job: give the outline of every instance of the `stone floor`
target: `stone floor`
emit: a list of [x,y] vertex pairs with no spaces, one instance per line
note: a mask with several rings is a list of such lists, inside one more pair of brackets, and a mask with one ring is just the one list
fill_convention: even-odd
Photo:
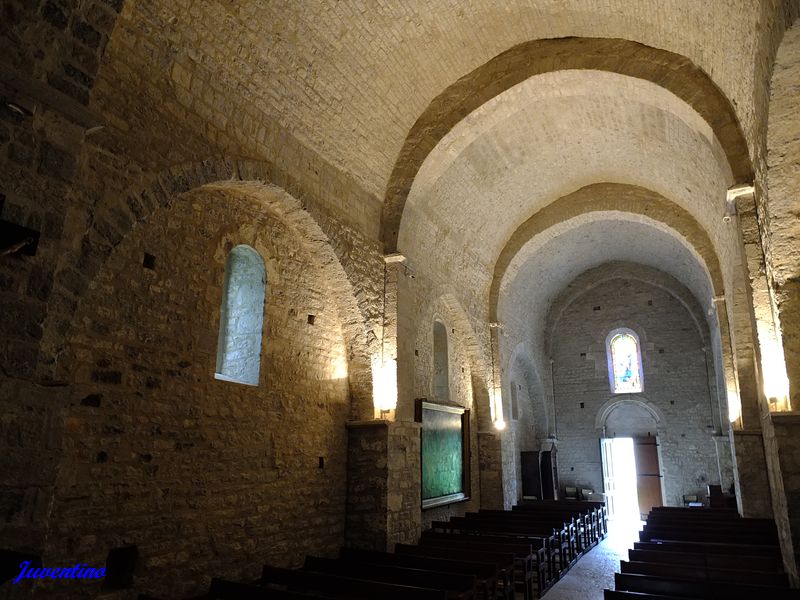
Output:
[[627,560],[627,551],[638,538],[638,532],[642,523],[611,522],[609,526],[609,533],[608,537],[582,557],[572,569],[543,596],[543,600],[602,600],[604,588],[614,589],[614,573],[619,570],[619,560]]

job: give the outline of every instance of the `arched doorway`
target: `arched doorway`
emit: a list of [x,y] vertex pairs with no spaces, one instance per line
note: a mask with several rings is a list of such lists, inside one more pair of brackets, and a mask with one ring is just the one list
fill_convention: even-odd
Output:
[[659,415],[653,406],[638,398],[613,399],[605,405],[598,416],[602,431],[600,442],[604,485],[610,517],[614,520],[630,523],[645,519],[651,508],[663,504],[661,465],[659,454],[658,435]]

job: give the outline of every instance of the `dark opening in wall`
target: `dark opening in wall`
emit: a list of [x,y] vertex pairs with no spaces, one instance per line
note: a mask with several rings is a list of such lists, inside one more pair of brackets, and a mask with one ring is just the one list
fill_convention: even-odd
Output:
[[102,394],[90,394],[83,398],[79,403],[83,406],[99,407],[101,403],[102,398]]
[[325,460],[324,457],[319,457],[318,462],[318,466],[320,469],[324,469],[325,464]]
[[145,252],[143,260],[143,267],[147,269],[154,270],[155,268],[155,264],[156,260],[155,256]]
[[314,325],[315,321],[315,315],[311,314],[309,314],[307,318],[307,323],[310,325]]
[[601,306],[594,306],[593,309],[593,311],[599,311],[601,310]]
[[136,545],[127,546],[116,548],[110,550],[106,560],[106,575],[103,585],[103,589],[110,590],[130,588],[133,583],[133,574],[138,556],[138,549]]

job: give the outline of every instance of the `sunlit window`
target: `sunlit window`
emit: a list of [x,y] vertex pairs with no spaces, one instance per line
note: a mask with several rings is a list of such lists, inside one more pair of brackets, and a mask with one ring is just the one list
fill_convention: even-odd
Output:
[[216,373],[216,379],[258,386],[259,378],[266,280],[265,265],[260,255],[252,247],[241,245],[232,249],[227,259],[220,319]]
[[643,378],[640,345],[637,334],[629,329],[617,329],[610,333],[606,341],[609,370],[609,375],[611,391],[616,394],[631,393],[639,393],[643,391]]

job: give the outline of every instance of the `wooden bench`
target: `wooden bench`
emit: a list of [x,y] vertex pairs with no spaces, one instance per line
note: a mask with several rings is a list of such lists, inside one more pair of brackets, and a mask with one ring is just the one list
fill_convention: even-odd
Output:
[[545,511],[562,510],[592,511],[595,515],[598,525],[598,531],[601,537],[605,537],[608,532],[608,511],[605,502],[585,501],[543,500],[537,501],[525,501],[512,507],[512,511],[537,511],[541,512]]
[[699,565],[707,568],[728,569],[744,569],[769,572],[782,572],[782,562],[774,557],[734,554],[719,554],[696,552],[683,552],[640,549],[633,548],[628,551],[629,560],[633,561],[683,565]]
[[621,561],[620,569],[622,573],[630,573],[663,577],[715,582],[725,582],[769,586],[788,587],[788,579],[785,573],[768,572],[740,569],[720,569],[706,566],[701,564],[695,565],[646,562],[638,561]]
[[475,577],[477,595],[484,600],[494,600],[497,592],[498,570],[497,564],[493,562],[487,562],[465,561],[441,558],[423,557],[384,552],[343,548],[340,554],[340,559],[350,561],[366,567],[373,565],[388,565],[467,575],[471,575]]
[[652,594],[648,594],[644,593],[604,589],[604,600],[701,600],[696,598],[681,597]]
[[372,581],[367,579],[339,576],[302,570],[294,570],[274,567],[264,566],[259,583],[266,586],[285,586],[289,591],[305,593],[330,595],[336,597],[357,598],[389,600],[448,600],[447,592],[443,590]]
[[741,544],[672,540],[674,541],[634,542],[634,549],[651,550],[657,550],[662,552],[695,553],[725,555],[742,555],[771,557],[781,561],[780,548],[776,545],[750,544]]
[[[318,600],[324,598],[333,598],[329,596],[318,595],[266,588],[259,585],[237,582],[214,578],[211,583],[209,593],[204,597],[208,600]],[[156,600],[151,597],[139,595],[139,600]]]
[[395,549],[395,554],[401,556],[407,556],[436,559],[452,559],[479,562],[485,562],[494,564],[497,570],[498,580],[498,593],[502,600],[514,600],[515,572],[517,568],[514,552],[496,552],[484,549],[475,550],[458,546],[436,546],[396,544]]
[[[576,554],[581,554],[589,549],[600,540],[600,536],[595,514],[591,512],[560,511],[549,513],[541,513],[534,511],[518,511],[514,512],[482,509],[477,512],[482,516],[489,516],[498,518],[502,517],[514,522],[527,522],[550,523],[556,525],[561,522],[566,523],[574,523],[577,541]],[[468,516],[472,513],[468,513],[464,516]]]
[[[559,575],[567,570],[571,563],[570,540],[569,534],[565,527],[556,531],[552,526],[524,530],[507,522],[468,520],[462,517],[456,517],[448,521],[434,521],[432,526],[435,531],[447,534],[459,533],[472,535],[518,538],[522,539],[536,546],[543,548],[549,560],[551,573]],[[558,567],[554,566],[557,561]]]
[[452,534],[427,535],[423,534],[419,546],[434,547],[447,549],[458,548],[491,552],[508,553],[513,554],[514,572],[513,582],[522,590],[526,600],[534,597],[543,590],[546,585],[542,564],[537,557],[537,549],[524,541],[520,540],[516,541],[508,538],[487,539],[483,536]]
[[774,586],[761,586],[745,584],[720,582],[694,581],[690,580],[624,573],[615,573],[615,586],[616,590],[685,598],[693,598],[713,600],[751,600],[761,598],[765,600],[800,600],[800,590],[795,590]]
[[470,600],[475,597],[476,581],[474,575],[457,574],[423,569],[381,564],[365,565],[343,559],[333,559],[307,556],[302,570],[337,576],[359,578],[379,582],[442,590],[446,591],[448,600]]

